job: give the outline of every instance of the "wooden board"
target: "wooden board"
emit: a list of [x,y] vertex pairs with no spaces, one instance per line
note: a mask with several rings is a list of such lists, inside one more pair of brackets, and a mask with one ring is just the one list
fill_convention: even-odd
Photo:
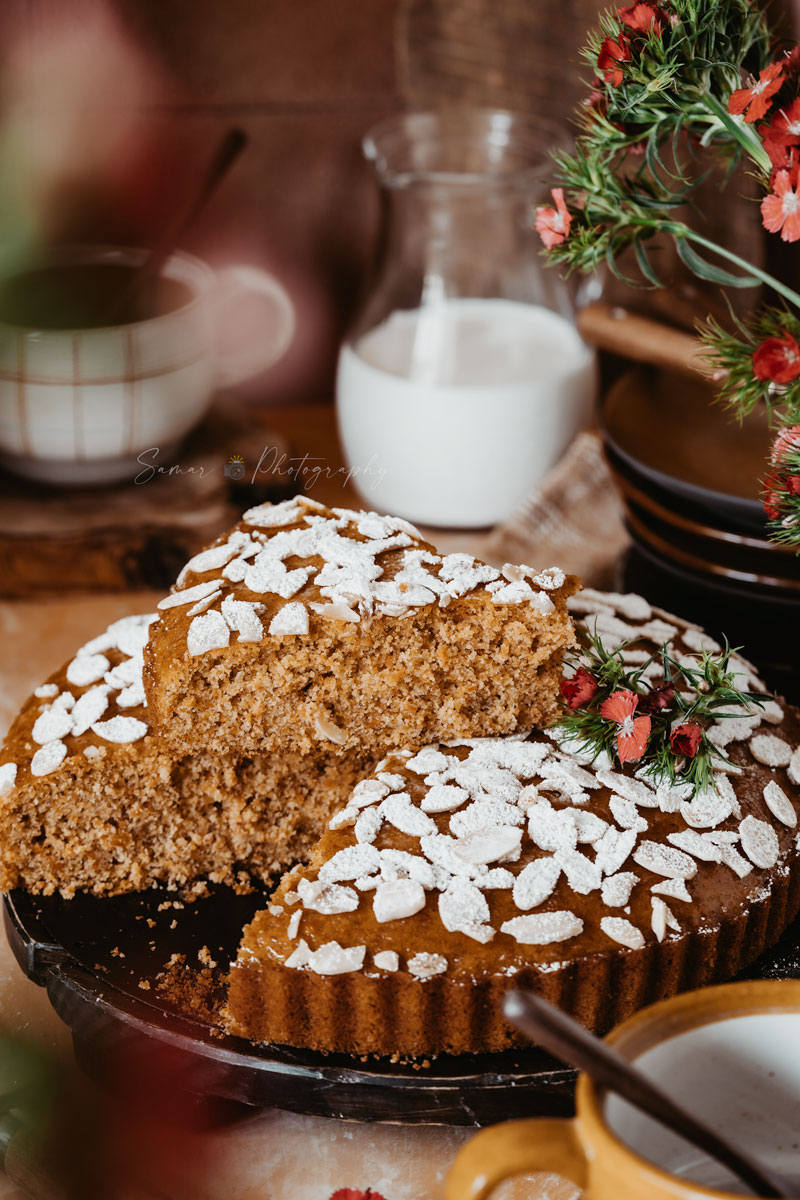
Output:
[[[145,453],[132,471],[130,483],[90,488],[56,488],[30,482],[0,471],[0,597],[16,599],[76,592],[109,592],[168,587],[187,558],[233,523],[246,506],[291,495],[298,488],[281,464],[290,451],[284,436],[269,429],[264,421],[235,405],[229,398],[221,398],[204,421],[173,454]],[[242,464],[229,462],[234,455],[244,459]],[[263,455],[263,467],[276,468],[255,471]]]

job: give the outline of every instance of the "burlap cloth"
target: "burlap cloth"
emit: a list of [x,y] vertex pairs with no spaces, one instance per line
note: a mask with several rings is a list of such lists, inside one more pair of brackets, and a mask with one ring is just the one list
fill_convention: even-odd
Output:
[[595,433],[585,432],[578,435],[562,459],[545,478],[540,486],[508,519],[488,534],[480,549],[480,556],[492,563],[521,562],[541,567],[553,564],[579,576],[586,586],[613,589],[618,585],[617,571],[620,558],[630,541],[622,521],[622,504],[602,453],[600,438]]

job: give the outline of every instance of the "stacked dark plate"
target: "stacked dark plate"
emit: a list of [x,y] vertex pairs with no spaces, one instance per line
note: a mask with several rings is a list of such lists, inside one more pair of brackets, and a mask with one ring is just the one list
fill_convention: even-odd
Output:
[[624,565],[621,586],[647,595],[654,602],[700,624],[717,636],[724,634],[759,666],[770,684],[791,699],[800,701],[800,560],[793,550],[770,543],[759,494],[772,440],[765,414],[758,411],[739,423],[715,401],[713,389],[701,379],[644,366],[628,372],[617,381],[603,400],[601,422],[607,458],[625,505],[625,518],[633,545]]

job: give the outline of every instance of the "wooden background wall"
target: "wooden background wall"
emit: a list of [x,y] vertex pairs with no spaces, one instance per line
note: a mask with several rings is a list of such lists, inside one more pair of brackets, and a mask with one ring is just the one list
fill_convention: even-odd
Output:
[[[371,259],[378,210],[373,183],[359,153],[359,138],[372,123],[406,106],[466,102],[506,106],[565,121],[582,93],[577,51],[603,3],[591,0],[5,0],[0,8],[0,85],[8,98],[8,81],[26,77],[38,108],[26,144],[29,151],[48,128],[47,105],[64,106],[55,44],[67,47],[97,25],[101,44],[84,55],[81,71],[93,119],[84,121],[83,143],[99,144],[115,113],[114,54],[148,64],[148,84],[137,98],[139,139],[128,160],[113,171],[73,172],[43,214],[48,237],[148,241],[178,202],[225,127],[236,122],[250,135],[250,146],[186,244],[216,263],[242,258],[274,269],[291,290],[301,317],[301,331],[287,359],[249,390],[253,398],[270,401],[329,397],[337,346]],[[752,204],[741,203],[732,223],[735,238],[751,239],[759,224]]]

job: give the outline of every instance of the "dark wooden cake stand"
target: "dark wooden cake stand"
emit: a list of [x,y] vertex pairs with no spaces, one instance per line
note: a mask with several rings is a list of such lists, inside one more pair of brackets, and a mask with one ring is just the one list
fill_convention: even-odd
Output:
[[[71,1029],[78,1061],[91,1076],[108,1082],[123,1075],[162,1081],[167,1070],[171,1087],[192,1103],[229,1103],[363,1121],[475,1126],[522,1116],[570,1114],[575,1073],[535,1047],[521,1052],[436,1058],[430,1062],[402,1063],[255,1045],[221,1033],[213,1023],[213,1006],[224,994],[223,987],[194,1014],[164,986],[165,966],[178,954],[187,967],[219,980],[235,955],[242,927],[265,902],[263,890],[240,896],[228,888],[216,887],[204,899],[189,901],[160,888],[117,898],[77,897],[69,901],[14,892],[5,897],[5,922],[12,949],[27,976],[46,989],[54,1010]],[[800,978],[800,921],[746,974],[759,978]]]

